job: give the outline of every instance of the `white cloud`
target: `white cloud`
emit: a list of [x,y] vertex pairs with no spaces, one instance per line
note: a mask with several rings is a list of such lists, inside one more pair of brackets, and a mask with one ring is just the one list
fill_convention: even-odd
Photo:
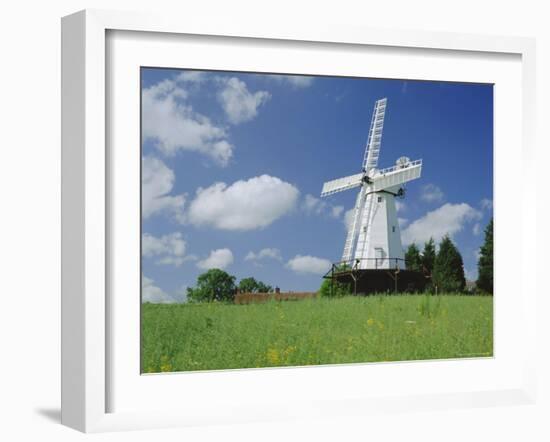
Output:
[[310,194],[306,194],[303,201],[302,206],[303,210],[310,214],[314,214],[319,215],[325,213],[334,218],[340,218],[344,210],[344,207],[339,205],[335,206],[314,196]]
[[311,212],[320,213],[326,205],[326,203],[318,198],[317,198],[310,194],[306,194],[304,198],[303,206],[305,210]]
[[196,226],[207,225],[224,230],[251,230],[265,227],[284,215],[294,208],[299,196],[298,188],[278,178],[267,175],[263,175],[245,180],[240,180],[230,185],[223,183],[216,183],[207,188],[198,188],[195,198],[190,204],[188,214],[188,220]]
[[444,200],[444,195],[441,189],[437,186],[433,184],[427,184],[422,187],[422,192],[420,197],[423,201],[430,202],[440,202]]
[[324,259],[308,255],[304,256],[298,255],[288,261],[286,266],[295,272],[302,274],[309,273],[321,275],[326,273],[330,269],[332,264],[331,261]]
[[260,250],[260,251],[256,253],[251,251],[245,256],[245,261],[256,261],[264,259],[273,259],[278,261],[282,261],[282,258],[280,250],[276,248],[265,248]]
[[473,251],[473,254],[475,258],[476,262],[478,261],[481,255],[481,250],[478,248]]
[[181,303],[187,302],[187,290],[188,286],[187,285],[183,285],[176,289],[172,297],[176,302]]
[[194,111],[191,105],[184,103],[189,93],[181,87],[180,83],[191,77],[196,76],[193,72],[186,72],[172,80],[165,80],[142,90],[142,132],[145,139],[151,139],[155,141],[155,147],[166,155],[173,155],[180,151],[193,151],[202,153],[210,157],[223,166],[227,165],[233,153],[233,147],[227,139],[228,135],[225,129],[214,124],[205,116]]
[[213,268],[224,269],[233,263],[234,259],[233,255],[230,249],[226,248],[221,249],[212,250],[209,256],[203,260],[197,262],[197,267],[203,270],[207,270]]
[[204,72],[200,71],[184,71],[179,74],[176,78],[176,82],[193,83],[203,83],[208,78],[208,74]]
[[306,212],[312,213],[319,214],[327,207],[327,203],[317,198],[310,194],[306,194],[303,203],[303,207]]
[[480,235],[482,230],[481,225],[480,223],[475,223],[472,229],[472,233],[477,236]]
[[431,237],[437,242],[446,234],[452,237],[453,235],[462,230],[466,223],[481,219],[481,213],[466,203],[454,204],[447,203],[436,209],[427,213],[427,214],[408,225],[402,232],[403,244],[410,244],[414,242],[418,244],[425,242]]
[[409,220],[407,218],[399,217],[397,218],[399,226],[402,230],[405,227]]
[[331,211],[331,216],[334,218],[339,218],[342,214],[344,210],[344,207],[342,206],[332,206]]
[[185,256],[186,244],[182,237],[182,233],[177,232],[159,237],[156,237],[148,233],[142,234],[142,253],[144,257],[157,257],[157,264],[180,266],[185,261]]
[[406,205],[403,201],[395,200],[396,210],[396,212],[401,212],[405,210],[406,209]]
[[484,198],[480,201],[480,207],[484,210],[490,211],[493,207],[493,201],[492,199]]
[[267,78],[282,84],[287,84],[293,87],[298,88],[304,88],[308,87],[312,85],[315,78],[310,76],[296,75],[268,75]]
[[185,195],[169,195],[173,188],[175,180],[174,172],[170,169],[160,160],[156,158],[147,156],[142,158],[142,216],[146,219],[155,214],[160,213],[167,213],[173,215],[178,221],[182,222],[185,199]]
[[465,268],[464,267],[465,276],[466,280],[471,281],[475,281],[477,280],[477,276],[478,274],[477,269],[472,269],[472,270]]
[[166,293],[160,288],[154,285],[154,281],[151,279],[143,275],[142,278],[142,303],[150,302],[151,303],[174,303],[175,299]]
[[223,87],[218,94],[218,98],[230,122],[234,124],[238,124],[251,120],[257,116],[258,108],[269,100],[271,96],[269,92],[265,91],[259,91],[252,94],[248,89],[246,83],[233,76],[232,78],[220,80],[223,85]]

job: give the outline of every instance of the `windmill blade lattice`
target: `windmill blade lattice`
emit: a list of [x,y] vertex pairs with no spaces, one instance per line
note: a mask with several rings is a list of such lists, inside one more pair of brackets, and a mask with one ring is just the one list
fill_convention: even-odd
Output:
[[355,205],[354,207],[353,218],[350,226],[348,226],[348,231],[344,247],[342,258],[342,262],[348,263],[351,259],[353,255],[354,251],[354,247],[355,239],[357,235],[360,222],[360,218],[363,208],[365,201],[365,194],[366,190],[363,186],[358,193]]
[[353,175],[346,177],[337,179],[324,183],[320,197],[322,197],[330,195],[346,190],[361,186],[363,177],[363,172],[358,174]]
[[404,184],[409,181],[419,178],[421,173],[422,165],[422,160],[415,160],[417,161],[410,162],[402,166],[395,166],[390,168],[377,171],[373,177],[373,191],[380,191],[387,188]]
[[384,99],[377,100],[375,104],[367,143],[362,167],[367,174],[373,169],[377,167],[381,144],[383,128],[387,102],[387,98],[382,98]]

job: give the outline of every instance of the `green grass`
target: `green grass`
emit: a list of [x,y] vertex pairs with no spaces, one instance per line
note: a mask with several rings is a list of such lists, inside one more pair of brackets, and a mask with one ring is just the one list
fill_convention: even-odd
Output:
[[432,296],[381,296],[347,297],[339,299],[318,299],[243,305],[221,304],[143,304],[142,309],[142,372],[149,373],[176,371],[230,369],[238,368],[327,364],[491,356],[493,349],[493,297],[448,295]]

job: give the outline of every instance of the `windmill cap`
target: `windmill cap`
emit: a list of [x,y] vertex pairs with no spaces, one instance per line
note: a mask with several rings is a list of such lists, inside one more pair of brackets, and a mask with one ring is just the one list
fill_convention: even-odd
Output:
[[396,165],[399,166],[404,166],[410,163],[411,162],[410,158],[409,158],[405,156],[401,156],[403,157],[399,157],[396,161]]

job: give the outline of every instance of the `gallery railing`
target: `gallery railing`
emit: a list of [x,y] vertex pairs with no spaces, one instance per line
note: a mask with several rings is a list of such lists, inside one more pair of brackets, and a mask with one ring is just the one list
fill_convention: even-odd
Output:
[[391,258],[388,257],[384,258],[369,258],[353,259],[346,261],[342,261],[332,264],[332,267],[327,274],[340,273],[365,269],[372,270],[385,269],[383,270],[400,269],[406,268],[406,260],[402,258]]

